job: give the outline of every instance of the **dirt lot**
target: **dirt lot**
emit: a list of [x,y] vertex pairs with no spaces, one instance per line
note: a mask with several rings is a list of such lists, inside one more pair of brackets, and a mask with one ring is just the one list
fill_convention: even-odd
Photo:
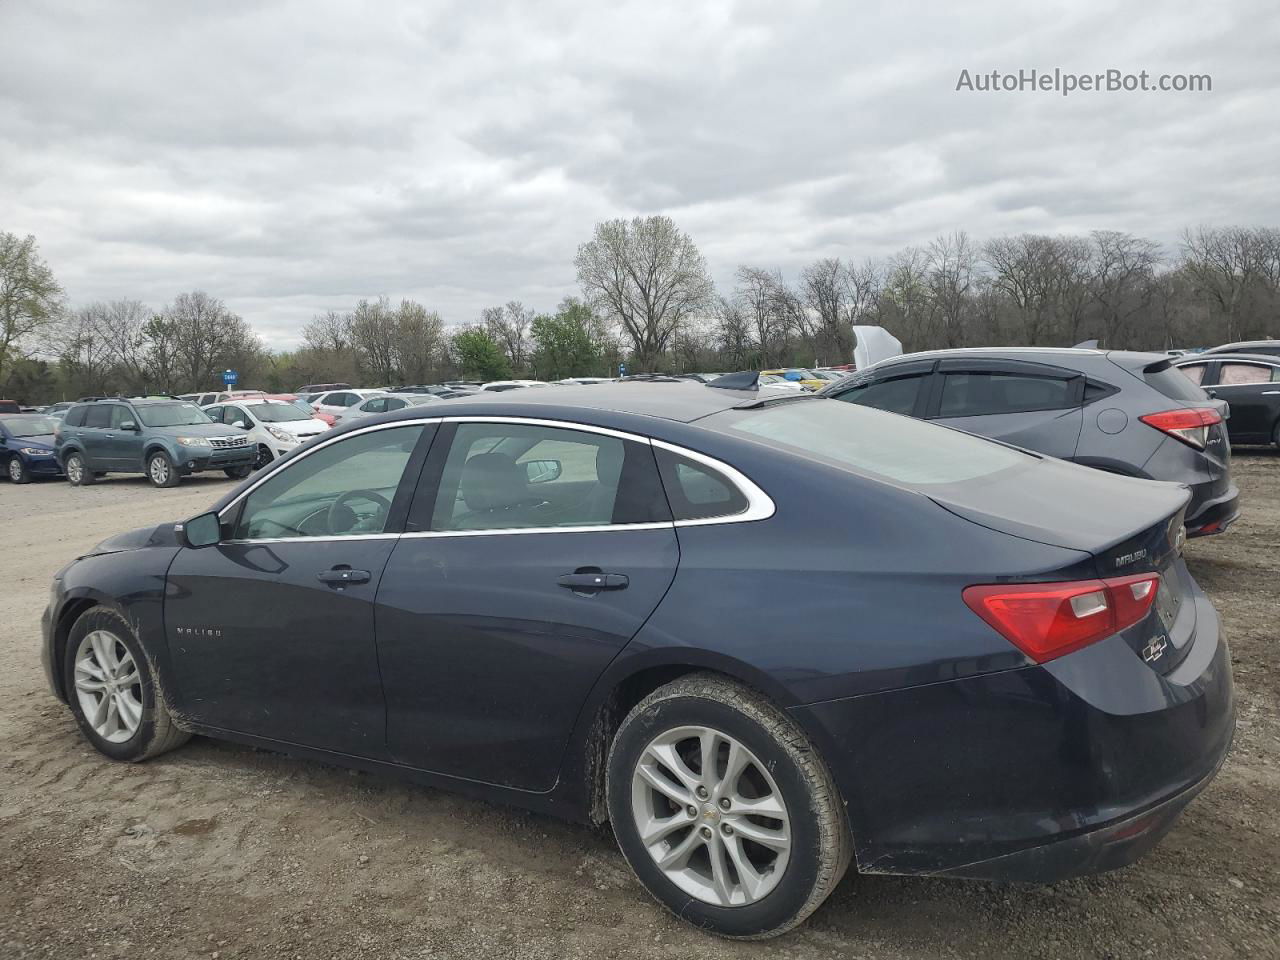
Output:
[[46,688],[37,657],[38,621],[54,570],[109,533],[193,514],[225,490],[228,480],[199,478],[167,492],[152,490],[139,478],[120,478],[80,490],[59,482],[0,490],[0,958],[33,957],[336,957],[664,957],[1068,957],[1280,957],[1280,716],[1280,455],[1260,452],[1237,456],[1236,472],[1245,500],[1245,519],[1226,536],[1189,544],[1191,567],[1219,608],[1233,646],[1240,725],[1233,754],[1219,778],[1189,809],[1165,843],[1143,862],[1119,873],[1046,887],[1015,887],[960,881],[848,877],[830,901],[801,929],[769,944],[731,944],[696,933],[668,917],[639,888],[607,834],[395,782],[198,738],[176,753],[141,766],[114,765],[92,751]]

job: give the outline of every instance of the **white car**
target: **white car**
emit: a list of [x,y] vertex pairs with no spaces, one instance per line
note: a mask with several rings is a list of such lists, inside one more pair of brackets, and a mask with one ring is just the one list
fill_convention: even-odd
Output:
[[505,380],[493,381],[485,383],[479,388],[483,391],[498,392],[514,389],[529,387],[544,387],[550,385],[542,381],[523,379],[514,379],[512,380]]
[[368,389],[353,389],[331,391],[323,394],[312,402],[312,407],[316,412],[325,413],[339,417],[348,413],[350,408],[354,407],[369,397],[383,394],[383,391]]
[[441,398],[428,394],[409,394],[381,393],[369,397],[353,407],[347,409],[341,414],[335,414],[335,422],[355,419],[404,408],[408,406],[417,406],[441,402]]
[[558,384],[567,385],[571,385],[575,384],[582,385],[588,385],[606,382],[610,382],[610,378],[596,377],[571,377],[557,381]]
[[265,396],[264,391],[254,390],[233,390],[229,391],[183,395],[180,399],[189,399],[202,408],[216,403],[218,404],[230,401],[235,401],[249,397],[260,397]]
[[258,446],[254,469],[259,469],[278,457],[282,456],[307,440],[330,429],[324,422],[310,415],[296,404],[285,401],[256,398],[247,398],[203,408],[205,413],[214,421],[238,427],[247,432],[250,442]]

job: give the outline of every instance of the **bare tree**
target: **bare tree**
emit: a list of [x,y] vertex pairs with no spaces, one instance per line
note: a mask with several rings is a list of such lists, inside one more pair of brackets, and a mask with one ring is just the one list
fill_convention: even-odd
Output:
[[416,383],[426,382],[440,365],[446,348],[442,320],[439,314],[414,301],[405,299],[395,312],[397,345],[397,364],[404,380]]
[[962,346],[965,335],[965,324],[978,262],[978,250],[963,230],[937,239],[930,243],[926,256],[927,283],[930,296],[934,304],[939,327],[939,343],[948,348]]
[[491,307],[482,311],[481,322],[489,336],[502,347],[513,369],[518,372],[523,371],[527,364],[528,332],[535,314],[532,310],[527,310],[520,301],[509,301],[504,307]]
[[747,369],[751,347],[750,322],[744,309],[737,300],[718,297],[714,311],[715,320],[714,335],[715,345],[722,355],[726,366],[735,370]]
[[397,319],[386,296],[375,301],[361,300],[357,304],[350,321],[351,338],[359,369],[383,385],[389,385],[399,378],[398,362]]
[[654,216],[627,221],[619,219],[597,224],[593,239],[579,247],[575,260],[577,279],[586,297],[598,311],[620,326],[632,343],[637,370],[652,370],[681,321],[708,306],[714,290],[705,261],[691,239],[666,216]]
[[1155,269],[1160,259],[1160,246],[1149,240],[1118,231],[1094,231],[1091,235],[1094,245],[1094,268],[1091,279],[1093,295],[1098,305],[1101,339],[1105,347],[1114,348],[1128,346],[1126,328],[1134,316],[1150,305]]
[[1272,318],[1280,290],[1280,231],[1264,228],[1229,227],[1216,229],[1203,227],[1183,232],[1182,265],[1198,293],[1209,301],[1225,325],[1224,336],[1227,341],[1234,341],[1246,335],[1266,334],[1266,320],[1256,324],[1254,317]]
[[63,308],[63,292],[50,269],[39,256],[34,236],[20,237],[0,231],[0,382],[3,378],[5,366],[21,355],[20,351],[28,340],[59,317]]

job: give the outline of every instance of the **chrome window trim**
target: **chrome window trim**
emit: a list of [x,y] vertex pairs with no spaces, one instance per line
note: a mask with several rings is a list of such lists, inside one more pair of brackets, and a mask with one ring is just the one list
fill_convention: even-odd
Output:
[[318,542],[409,538],[418,539],[456,537],[566,533],[590,533],[669,529],[683,527],[752,522],[770,518],[776,511],[775,503],[765,491],[734,467],[708,455],[671,443],[619,430],[571,421],[491,414],[438,417],[411,418],[364,426],[318,442],[294,456],[284,467],[259,478],[243,490],[218,513],[220,522],[263,483],[323,448],[351,437],[386,429],[447,423],[501,423],[573,430],[612,437],[657,447],[699,463],[721,474],[738,488],[748,502],[747,510],[734,514],[704,518],[642,523],[549,527],[499,528],[487,530],[433,531],[411,531],[393,533],[223,540],[219,544],[250,545],[277,543]]

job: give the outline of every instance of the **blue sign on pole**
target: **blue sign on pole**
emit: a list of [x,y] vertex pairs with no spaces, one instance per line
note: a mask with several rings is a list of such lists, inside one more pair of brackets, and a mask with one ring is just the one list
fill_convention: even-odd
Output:
[[230,386],[236,384],[238,380],[238,374],[235,370],[228,369],[223,372],[222,377],[222,381],[225,385]]
[[619,363],[618,367],[619,373],[619,377],[626,377],[626,367],[625,363]]

